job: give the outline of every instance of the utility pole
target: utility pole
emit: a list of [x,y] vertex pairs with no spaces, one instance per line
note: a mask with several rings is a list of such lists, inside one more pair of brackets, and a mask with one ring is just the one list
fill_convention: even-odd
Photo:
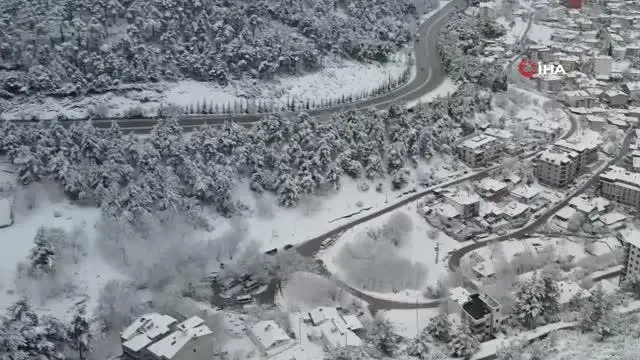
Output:
[[416,331],[417,329],[416,333],[418,334],[420,333],[419,322],[419,316],[418,299],[418,295],[416,295]]
[[438,264],[439,258],[439,242],[437,242],[435,248],[435,264]]

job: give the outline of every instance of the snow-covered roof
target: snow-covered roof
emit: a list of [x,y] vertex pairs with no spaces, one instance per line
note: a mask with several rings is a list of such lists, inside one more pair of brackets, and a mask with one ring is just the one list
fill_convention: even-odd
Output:
[[491,128],[487,128],[484,132],[488,135],[499,139],[505,140],[508,140],[512,138],[513,134],[507,130],[490,127]]
[[356,315],[350,314],[351,315],[346,315],[342,316],[342,318],[347,326],[348,329],[354,331],[352,330],[357,330],[365,328]]
[[570,200],[569,203],[570,206],[580,211],[588,214],[589,213],[596,209],[596,206],[589,200],[581,196],[579,197],[575,197]]
[[12,202],[10,198],[0,198],[0,227],[4,227],[8,226],[12,224]]
[[335,307],[317,307],[309,312],[309,316],[313,324],[317,326],[328,320],[332,318],[339,317],[339,313]]
[[611,281],[612,280],[605,279],[598,282],[589,289],[590,292],[596,291],[599,288],[604,292],[607,294],[612,294],[617,292],[619,288],[620,287]]
[[473,137],[462,142],[461,146],[471,149],[477,149],[487,145],[497,140],[495,137],[487,135],[478,135]]
[[556,213],[555,217],[557,217],[563,220],[567,220],[571,218],[577,211],[577,210],[571,207],[567,206],[565,206]]
[[267,320],[265,321],[261,321],[257,323],[250,327],[249,331],[253,334],[254,339],[258,341],[263,349],[267,350],[280,345],[285,342],[291,341],[291,339],[282,328],[281,328],[272,320]]
[[569,163],[577,156],[577,153],[564,151],[554,151],[546,150],[539,156],[539,161],[544,162],[551,164],[558,165]]
[[640,82],[628,82],[624,84],[625,87],[631,91],[633,91],[640,90]]
[[633,168],[635,169],[640,168],[640,157],[633,157],[632,164]]
[[459,190],[451,193],[445,194],[445,198],[458,204],[463,205],[471,205],[480,202],[481,198],[477,195],[463,190]]
[[575,282],[571,281],[558,281],[557,283],[560,294],[558,301],[560,305],[567,304],[576,294],[580,294],[580,298],[587,298],[591,296],[591,293],[587,290],[583,288]]
[[636,187],[640,187],[640,173],[630,172],[623,168],[618,166],[610,166],[607,172],[602,173],[599,178],[614,182],[619,182],[621,185],[624,184],[630,185]]
[[339,318],[332,318],[319,326],[321,332],[325,340],[330,346],[334,348],[348,346],[358,346],[362,345],[362,340],[357,335],[347,328],[346,324]]
[[575,136],[569,139],[562,139],[555,142],[554,145],[558,147],[568,149],[580,153],[586,150],[592,150],[597,148],[603,144],[599,137],[599,134],[593,131],[585,131],[580,134],[582,135]]
[[456,288],[449,289],[449,299],[454,302],[455,302],[461,306],[468,301],[471,294],[466,288],[462,287],[454,287]]
[[495,267],[492,261],[484,261],[474,266],[472,269],[480,275],[486,278],[492,276],[496,273]]
[[460,214],[456,208],[450,204],[446,203],[441,203],[432,208],[438,214],[446,218],[454,218],[458,216],[460,216]]
[[540,186],[533,185],[533,186],[522,185],[515,188],[510,192],[512,195],[525,199],[529,200],[534,198],[540,194],[543,190]]
[[137,352],[145,347],[151,343],[152,341],[147,335],[143,334],[137,334],[128,340],[123,343],[122,342],[122,346],[132,351]]
[[618,212],[611,212],[613,213],[608,213],[600,216],[599,219],[603,224],[607,225],[611,225],[621,221],[627,220],[627,216]]
[[517,217],[521,215],[529,209],[529,206],[526,205],[516,201],[512,201],[503,208],[504,214],[512,218]]
[[590,98],[591,94],[588,92],[584,90],[575,90],[571,91],[565,91],[561,94],[566,98]]
[[170,316],[157,313],[150,313],[142,316],[137,319],[130,325],[122,331],[121,338],[126,341],[132,338],[138,334],[144,334],[152,340],[158,336],[167,333],[170,329],[168,326],[178,321]]
[[605,119],[603,117],[595,115],[587,115],[586,117],[587,121],[592,122],[604,123],[605,121]]
[[478,187],[485,191],[496,192],[500,191],[506,188],[507,184],[501,181],[488,177],[481,179],[478,184]]
[[212,332],[205,324],[190,328],[185,328],[175,331],[171,334],[149,346],[148,349],[151,353],[162,359],[171,359],[186,345],[192,340],[212,334]]

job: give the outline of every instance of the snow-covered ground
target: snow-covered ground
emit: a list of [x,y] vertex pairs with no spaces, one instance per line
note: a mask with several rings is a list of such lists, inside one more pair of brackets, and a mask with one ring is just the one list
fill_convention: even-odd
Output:
[[44,312],[50,312],[61,318],[65,318],[72,304],[85,299],[88,308],[93,310],[97,296],[107,281],[114,279],[121,279],[125,276],[107,264],[100,256],[94,246],[93,242],[95,238],[94,225],[99,216],[99,210],[94,208],[84,208],[71,205],[64,201],[54,201],[44,200],[37,208],[27,213],[16,213],[14,225],[0,230],[0,290],[0,309],[4,309],[22,296],[15,289],[14,284],[18,262],[26,260],[34,244],[33,240],[40,226],[57,227],[70,231],[77,227],[81,228],[86,234],[88,240],[87,257],[80,257],[79,263],[71,265],[72,280],[77,289],[66,298],[55,298],[42,303],[34,303],[35,309]]
[[532,23],[531,27],[527,35],[527,38],[535,42],[539,43],[543,43],[551,41],[551,36],[554,31],[552,27],[540,24]]
[[524,33],[527,27],[528,21],[519,17],[514,17],[512,26],[509,20],[502,16],[498,17],[496,21],[501,24],[507,29],[507,33],[504,37],[504,42],[509,45],[512,45],[519,41]]
[[434,308],[432,309],[407,309],[397,310],[399,309],[381,311],[381,315],[391,323],[394,329],[397,334],[408,338],[414,338],[426,327],[431,319],[439,314],[439,308]]
[[[407,235],[407,239],[405,244],[396,248],[399,257],[410,261],[427,270],[426,279],[419,287],[407,290],[401,289],[396,293],[388,293],[370,292],[374,296],[391,300],[410,302],[423,302],[427,300],[422,293],[428,286],[435,286],[440,279],[447,273],[447,253],[465,245],[466,243],[459,242],[449,237],[443,233],[439,233],[437,240],[432,240],[426,235],[435,229],[423,218],[419,215],[416,209],[416,203],[414,202],[388,214],[386,214],[364,224],[347,231],[338,239],[334,245],[322,252],[319,256],[324,262],[328,270],[341,280],[345,281],[345,265],[339,261],[341,252],[355,242],[359,241],[364,234],[371,230],[375,230],[384,226],[395,214],[404,213],[411,219],[411,232]],[[357,284],[349,284],[357,288],[362,288]],[[410,274],[397,274],[397,276],[407,276]],[[366,292],[374,289],[360,289]],[[438,257],[436,264],[436,253]]]

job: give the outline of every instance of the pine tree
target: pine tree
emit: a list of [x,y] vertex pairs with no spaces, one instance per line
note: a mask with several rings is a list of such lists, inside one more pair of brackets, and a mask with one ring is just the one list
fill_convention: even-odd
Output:
[[203,114],[207,114],[208,112],[207,103],[205,99],[203,99],[201,105],[200,113]]
[[71,341],[70,344],[71,348],[77,351],[79,360],[84,360],[87,358],[87,354],[91,351],[91,344],[92,336],[89,323],[86,317],[86,309],[84,304],[76,309],[68,332],[68,336]]
[[309,110],[310,108],[310,101],[308,98],[306,101],[306,110]]
[[44,227],[40,227],[34,239],[35,245],[31,250],[29,258],[31,262],[31,267],[35,274],[50,274],[55,272],[56,250],[53,244],[48,239],[48,230]]
[[451,323],[448,318],[446,314],[440,314],[430,320],[426,328],[427,333],[435,339],[442,342],[447,343],[451,340]]
[[453,356],[464,358],[469,358],[474,354],[479,351],[479,346],[480,344],[477,338],[474,337],[470,332],[469,328],[463,324],[456,331],[453,335],[450,343],[449,344],[449,348],[451,351]]
[[389,322],[381,317],[377,317],[368,333],[369,340],[380,352],[386,356],[391,357],[398,351],[401,338],[393,332],[393,328]]

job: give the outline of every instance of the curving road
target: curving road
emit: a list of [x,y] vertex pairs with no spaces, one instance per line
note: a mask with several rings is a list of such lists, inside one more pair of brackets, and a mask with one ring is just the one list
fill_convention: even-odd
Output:
[[[441,8],[426,21],[419,25],[417,32],[419,40],[414,42],[415,63],[416,73],[412,80],[406,84],[388,93],[356,102],[320,109],[311,109],[306,111],[309,115],[325,120],[329,120],[334,112],[349,109],[364,109],[372,107],[382,109],[394,103],[404,103],[418,99],[438,87],[444,80],[446,76],[443,70],[439,54],[435,50],[440,28],[445,24],[449,14],[459,7],[466,7],[466,0],[452,0]],[[205,124],[220,125],[227,121],[231,121],[241,124],[249,124],[257,122],[269,114],[263,112],[262,114],[204,115],[185,115],[178,118],[185,131],[193,130]],[[124,132],[148,133],[156,123],[156,119],[145,118],[133,119],[114,118],[116,119],[92,119],[94,126],[98,128],[108,128],[112,122],[116,122]],[[69,120],[64,122],[66,125],[87,120]]]

